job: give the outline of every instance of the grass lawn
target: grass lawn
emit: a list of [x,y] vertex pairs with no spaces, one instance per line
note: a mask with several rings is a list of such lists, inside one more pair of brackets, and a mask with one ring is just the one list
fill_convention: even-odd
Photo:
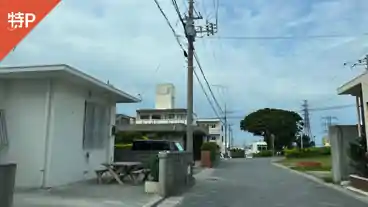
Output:
[[[318,156],[320,157],[302,158],[290,158],[282,160],[277,163],[279,163],[296,170],[307,171],[330,171],[331,169],[332,164],[331,161],[331,156]],[[305,161],[319,162],[323,164],[322,165],[321,167],[308,167],[306,168],[296,167],[296,163],[300,162],[304,162]]]

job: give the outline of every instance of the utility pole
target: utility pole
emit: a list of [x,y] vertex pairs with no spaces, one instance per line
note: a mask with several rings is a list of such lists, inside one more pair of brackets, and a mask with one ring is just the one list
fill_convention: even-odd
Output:
[[194,21],[203,18],[200,16],[194,16],[194,0],[188,0],[188,14],[185,18],[184,28],[186,39],[187,37],[188,45],[187,59],[188,67],[187,92],[187,129],[186,133],[187,147],[187,151],[193,152],[193,83],[194,61],[194,44],[197,33],[207,33],[208,37],[211,33],[213,35],[217,29],[217,25],[212,24],[207,22],[205,30],[201,25],[196,29]]
[[229,148],[232,148],[234,145],[233,135],[233,131],[232,128],[233,124],[229,124],[228,127],[229,125]]
[[333,125],[334,124],[336,123],[333,123],[333,120],[338,120],[337,117],[333,116],[325,116],[320,118],[322,119],[323,123],[322,123],[324,128],[323,132],[325,133],[329,133],[328,132],[329,127]]

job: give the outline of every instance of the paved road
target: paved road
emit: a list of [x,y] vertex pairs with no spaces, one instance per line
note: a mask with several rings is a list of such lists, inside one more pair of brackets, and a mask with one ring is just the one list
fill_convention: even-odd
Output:
[[181,202],[178,206],[183,207],[257,207],[351,207],[367,207],[368,205],[354,198],[343,193],[316,183],[296,174],[272,165],[269,159],[251,159],[243,160],[233,159],[222,163],[218,168],[214,170],[210,178],[202,179],[198,179],[196,186],[192,188],[190,192],[186,193],[183,198],[180,198]]

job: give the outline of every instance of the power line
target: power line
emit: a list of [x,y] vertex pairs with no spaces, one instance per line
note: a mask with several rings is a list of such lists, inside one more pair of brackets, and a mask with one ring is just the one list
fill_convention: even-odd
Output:
[[214,101],[221,113],[225,113],[224,112],[221,107],[219,103],[212,90],[211,86],[208,81],[200,63],[199,58],[196,52],[194,52],[194,56],[198,66],[205,81],[212,97]]
[[333,34],[319,35],[315,35],[295,36],[217,36],[209,37],[209,39],[228,40],[279,40],[298,39],[321,39],[344,38],[353,37],[368,36],[368,33],[361,33],[363,34],[355,35]]
[[[315,108],[309,108],[309,112],[312,111],[323,111],[334,110],[346,108],[355,107],[357,106],[355,104],[351,104],[349,105],[341,105],[325,107]],[[226,118],[228,119],[242,119],[246,116],[244,115],[240,115],[238,116],[230,116]],[[302,112],[302,111],[303,110],[299,111]],[[210,119],[209,117],[208,119]]]
[[[199,58],[196,52],[194,50],[194,56],[197,64],[204,79],[210,93],[210,94],[221,113],[223,113],[223,111],[215,96],[203,70],[201,64],[199,60]],[[184,28],[185,31],[186,29],[185,24],[183,18],[181,16],[179,8],[176,2],[176,0],[172,0],[172,3],[174,7],[176,12],[178,15],[179,19],[182,23]],[[195,72],[194,69],[193,72]],[[204,88],[201,89],[204,90]],[[217,0],[213,0],[215,1]],[[208,32],[207,30],[206,32]],[[198,80],[198,77],[197,78]]]
[[325,117],[321,117],[322,123],[322,127],[324,128],[323,132],[326,133],[328,132],[329,127],[333,125],[334,124],[336,124],[332,121],[334,120],[338,120],[337,117],[333,116],[323,116]]
[[345,108],[353,107],[357,106],[354,104],[351,104],[347,105],[342,105],[332,106],[326,107],[316,108],[312,108],[308,110],[310,111],[320,111],[333,110]]
[[[172,26],[168,18],[157,0],[155,0],[153,1],[157,4],[156,5],[160,11],[162,15],[165,19],[167,24],[170,28],[178,44],[182,50],[185,55],[186,53],[186,52],[178,37],[178,36],[175,30]],[[212,109],[217,117],[220,118],[220,116],[217,111],[207,93],[195,70],[193,71],[199,84],[209,103]],[[179,14],[180,16],[180,13]]]

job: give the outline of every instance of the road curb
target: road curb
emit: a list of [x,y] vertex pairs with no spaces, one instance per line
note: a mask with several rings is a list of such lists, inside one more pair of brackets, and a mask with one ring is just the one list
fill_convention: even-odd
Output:
[[156,206],[165,200],[165,198],[157,195],[158,196],[156,196],[147,203],[141,207],[154,207]]
[[290,168],[278,163],[272,163],[274,166],[287,170],[292,173],[297,174],[306,178],[319,184],[331,189],[333,189],[340,192],[344,194],[352,197],[367,204],[368,204],[368,200],[367,197],[356,194],[358,193],[353,192],[350,190],[334,184],[327,183],[320,179],[314,176],[298,171],[291,169]]
[[[168,198],[162,197],[157,195],[150,201],[143,206],[141,207],[155,207],[159,205],[167,200],[171,198],[172,197],[166,197]],[[214,169],[212,168],[203,168],[202,170],[192,176],[196,179],[204,179],[202,178],[208,177],[213,174]]]

